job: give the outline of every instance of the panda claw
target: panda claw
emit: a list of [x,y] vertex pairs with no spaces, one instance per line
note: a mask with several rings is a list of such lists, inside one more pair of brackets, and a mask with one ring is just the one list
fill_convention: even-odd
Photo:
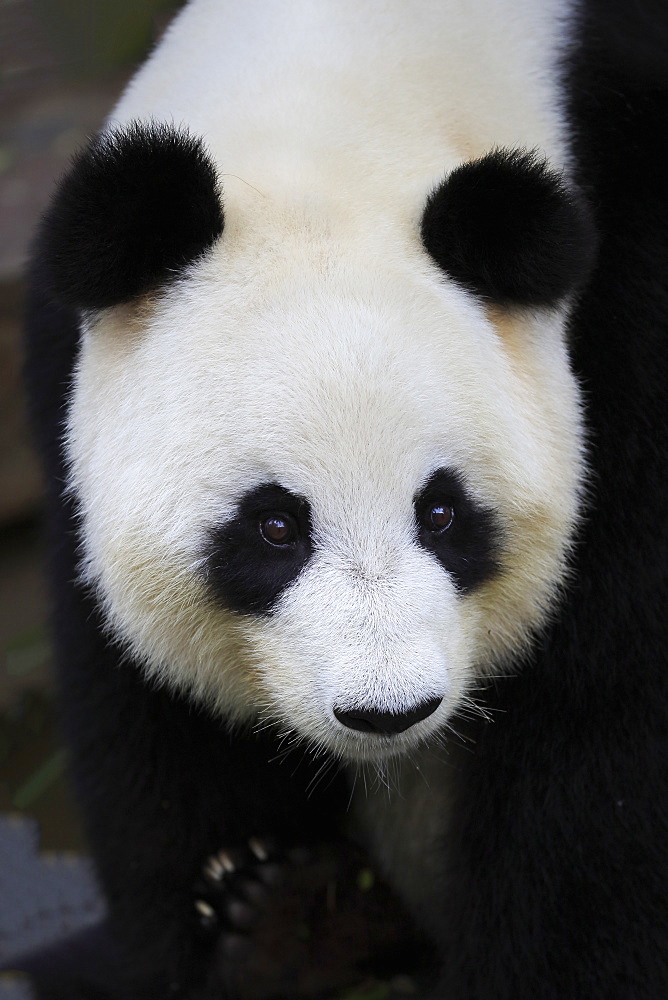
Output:
[[248,842],[249,849],[256,859],[256,860],[263,863],[268,861],[270,856],[271,848],[268,842],[257,837],[251,837]]
[[236,871],[237,867],[231,855],[228,851],[223,849],[221,850],[214,856],[217,861],[222,867],[224,874],[232,874]]
[[211,881],[216,882],[220,882],[224,878],[225,870],[223,866],[216,856],[209,858],[203,869],[204,876]]
[[218,926],[218,918],[216,912],[212,906],[204,900],[199,899],[195,901],[195,909],[198,915],[200,926],[207,931]]
[[204,900],[199,899],[195,901],[195,907],[203,916],[207,917],[211,917],[215,916],[215,912],[211,906]]

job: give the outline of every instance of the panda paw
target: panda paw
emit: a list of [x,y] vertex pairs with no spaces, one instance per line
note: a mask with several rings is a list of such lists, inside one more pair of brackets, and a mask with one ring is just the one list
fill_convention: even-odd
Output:
[[205,936],[210,987],[205,1000],[275,1000],[280,997],[303,1000],[310,996],[335,996],[371,975],[388,981],[405,967],[414,946],[421,957],[409,916],[380,880],[370,877],[369,859],[359,848],[342,838],[309,843],[308,849],[289,849],[266,838],[254,837],[240,847],[224,848],[206,860],[190,901],[192,915],[196,918],[200,936]]
[[300,850],[282,852],[271,838],[252,836],[242,848],[223,848],[208,858],[194,887],[194,915],[201,935],[210,939],[223,937],[224,949],[237,957],[248,948],[248,936],[264,913],[284,879],[286,868],[302,861]]

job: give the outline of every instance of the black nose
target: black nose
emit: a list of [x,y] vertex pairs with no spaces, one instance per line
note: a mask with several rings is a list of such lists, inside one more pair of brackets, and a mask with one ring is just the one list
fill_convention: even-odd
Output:
[[334,713],[336,717],[342,724],[351,729],[366,732],[389,734],[394,734],[402,732],[432,714],[440,704],[443,698],[433,698],[403,713],[380,712],[374,709],[345,711],[334,708]]

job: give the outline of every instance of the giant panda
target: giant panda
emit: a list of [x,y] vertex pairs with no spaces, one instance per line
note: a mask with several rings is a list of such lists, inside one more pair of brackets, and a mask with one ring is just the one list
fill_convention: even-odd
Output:
[[33,418],[47,472],[55,630],[65,723],[81,806],[109,910],[121,995],[135,999],[229,997],[220,945],[229,927],[233,868],[254,872],[274,845],[316,845],[324,838],[358,837],[433,944],[438,960],[432,1000],[655,1000],[668,995],[666,747],[664,390],[666,335],[665,12],[591,0],[382,0],[191,0],[130,84],[100,135],[79,155],[58,190],[37,237],[29,283],[27,368]]

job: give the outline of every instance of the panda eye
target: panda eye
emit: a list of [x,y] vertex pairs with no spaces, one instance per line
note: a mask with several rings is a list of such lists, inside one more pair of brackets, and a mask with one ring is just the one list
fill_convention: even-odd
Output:
[[259,526],[260,533],[265,542],[273,546],[284,546],[293,543],[298,538],[298,528],[295,519],[287,513],[273,513],[260,519]]
[[470,493],[462,476],[455,470],[445,467],[434,471],[413,500],[418,544],[435,557],[451,577],[458,591],[463,594],[470,592],[491,577],[499,567],[497,555],[501,552],[502,528],[495,510],[486,506]]
[[454,510],[451,505],[443,504],[433,504],[426,512],[425,524],[428,529],[435,533],[442,533],[448,530],[451,526],[454,520]]

